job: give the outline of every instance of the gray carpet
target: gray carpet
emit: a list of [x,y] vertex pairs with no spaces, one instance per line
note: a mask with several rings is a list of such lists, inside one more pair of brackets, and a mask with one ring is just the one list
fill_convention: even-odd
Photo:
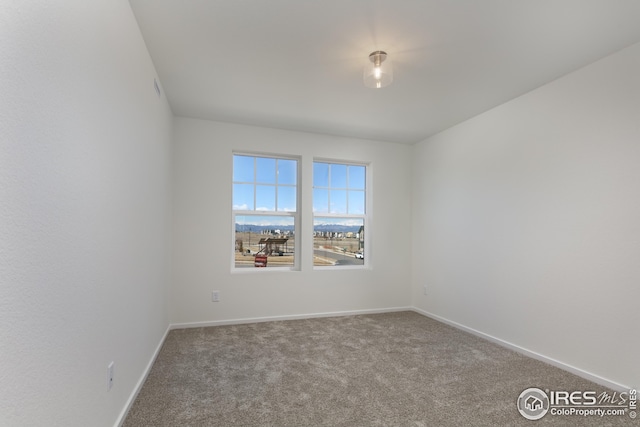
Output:
[[522,390],[532,387],[554,390],[586,390],[604,391],[602,387],[561,370],[511,351],[413,312],[395,313],[312,319],[176,330],[170,332],[145,384],[125,420],[125,427],[152,426],[296,426],[380,426],[581,425],[639,425],[627,416],[596,418],[546,416],[537,422],[524,419],[515,407],[517,399]]

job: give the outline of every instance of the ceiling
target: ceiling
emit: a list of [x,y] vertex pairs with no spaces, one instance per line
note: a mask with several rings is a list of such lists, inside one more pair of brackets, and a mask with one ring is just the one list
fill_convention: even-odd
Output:
[[[640,0],[244,0],[129,0],[175,116],[179,116],[411,144],[417,142],[623,48],[640,41]],[[394,64],[394,82],[382,90],[363,87],[363,67],[374,50],[385,50]]]

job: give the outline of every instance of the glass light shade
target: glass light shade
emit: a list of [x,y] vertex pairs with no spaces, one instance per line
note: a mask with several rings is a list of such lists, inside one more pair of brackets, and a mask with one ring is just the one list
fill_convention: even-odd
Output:
[[393,80],[393,71],[392,64],[387,54],[382,51],[375,51],[369,55],[366,66],[365,64],[363,75],[364,85],[370,88],[381,88],[389,85]]

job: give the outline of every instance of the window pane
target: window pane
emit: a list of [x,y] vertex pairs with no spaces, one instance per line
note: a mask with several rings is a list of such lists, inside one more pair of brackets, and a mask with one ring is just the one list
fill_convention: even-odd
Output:
[[278,159],[278,184],[287,184],[294,185],[296,184],[297,168],[297,161],[293,160],[288,160]]
[[330,167],[330,188],[347,188],[347,176],[346,178],[347,170],[347,165],[333,164]]
[[233,162],[233,182],[254,182],[254,157],[244,156],[238,155],[234,155]]
[[277,211],[296,212],[296,187],[290,186],[278,186],[278,192]]
[[330,190],[330,213],[347,214],[347,204],[346,206],[347,198],[347,192],[344,190]]
[[275,211],[275,186],[256,185],[256,204],[255,211]]
[[256,182],[263,183],[276,184],[276,159],[268,158],[256,157]]
[[348,214],[365,214],[365,191],[348,191]]
[[233,210],[254,210],[254,193],[253,195],[254,187],[252,184],[233,184]]
[[364,220],[361,218],[336,218],[314,217],[314,266],[347,265],[364,265]]
[[256,261],[260,262],[256,257],[266,256],[266,267],[294,267],[294,255],[296,242],[294,217],[288,216],[274,216],[244,215],[235,217],[235,268],[256,268]]
[[313,186],[316,187],[325,187],[325,188],[329,186],[329,165],[325,163],[314,162],[313,173]]
[[328,190],[322,189],[313,189],[313,212],[318,213],[329,213],[328,198]]
[[348,167],[349,187],[351,189],[360,189],[365,190],[365,166],[354,166],[352,165]]

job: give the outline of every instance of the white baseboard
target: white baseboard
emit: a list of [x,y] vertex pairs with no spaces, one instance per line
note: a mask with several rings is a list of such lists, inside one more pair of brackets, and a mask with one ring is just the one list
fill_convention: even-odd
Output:
[[251,323],[258,323],[276,321],[306,319],[328,317],[336,317],[383,313],[405,311],[412,311],[413,307],[406,307],[396,307],[376,309],[357,310],[347,311],[289,315],[252,318],[243,318],[226,320],[182,323],[171,324],[169,329],[179,329],[214,326],[229,325],[235,325]]
[[212,321],[181,323],[170,324],[165,332],[156,349],[117,420],[115,426],[118,427],[122,425],[133,403],[141,390],[162,347],[170,330],[190,328],[268,322],[275,321],[347,316],[405,311],[412,311],[477,336],[524,355],[551,365],[608,388],[621,392],[629,391],[630,387],[615,382],[527,349],[501,339],[415,307],[408,306],[373,309],[318,313],[235,319]]
[[165,341],[171,328],[170,324],[164,333],[151,358],[144,370],[134,389],[114,425],[116,427],[122,426],[130,409],[142,388]]
[[482,332],[450,320],[418,308],[412,307],[412,311],[472,334],[524,355],[556,367],[580,377],[616,391],[623,392],[628,392],[630,387],[607,379],[554,359],[535,352],[501,339]]

